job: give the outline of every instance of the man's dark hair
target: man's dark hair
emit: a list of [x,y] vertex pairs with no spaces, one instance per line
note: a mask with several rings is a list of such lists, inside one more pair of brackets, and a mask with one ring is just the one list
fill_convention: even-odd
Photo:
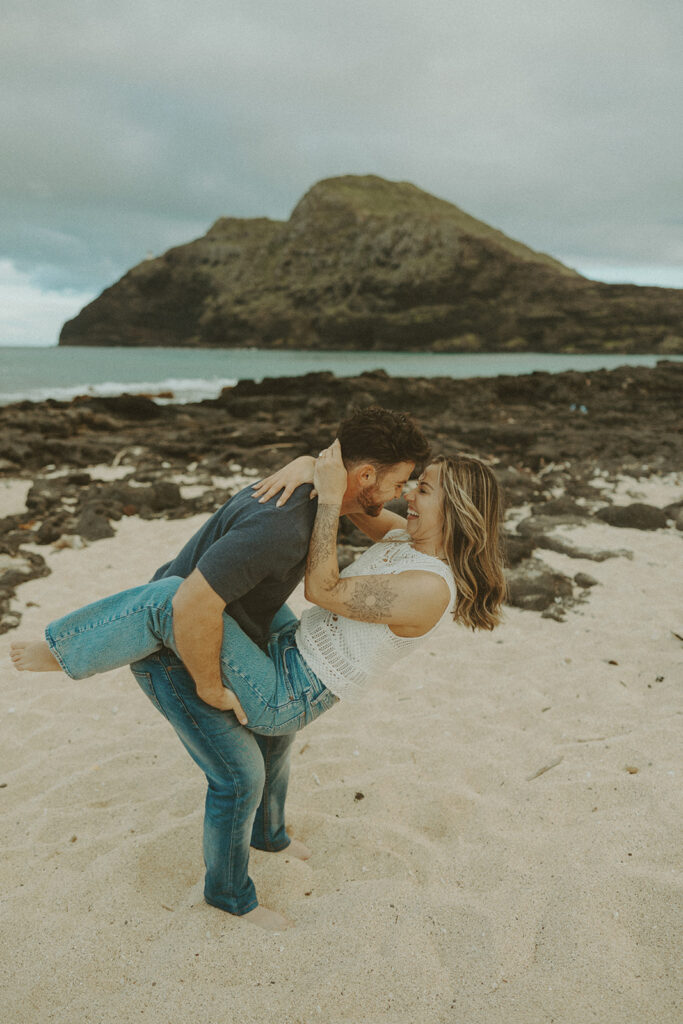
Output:
[[352,415],[340,423],[337,435],[341,445],[343,460],[347,466],[365,461],[371,462],[382,469],[401,462],[413,462],[421,470],[430,458],[430,447],[420,428],[408,415],[391,411],[378,406],[354,409]]

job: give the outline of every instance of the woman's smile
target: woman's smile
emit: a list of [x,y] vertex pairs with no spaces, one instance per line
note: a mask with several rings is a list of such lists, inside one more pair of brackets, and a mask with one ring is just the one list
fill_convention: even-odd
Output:
[[406,515],[407,529],[416,545],[427,553],[437,553],[441,547],[443,526],[442,503],[442,493],[439,481],[439,468],[432,463],[420,477],[416,486],[405,495],[408,507]]

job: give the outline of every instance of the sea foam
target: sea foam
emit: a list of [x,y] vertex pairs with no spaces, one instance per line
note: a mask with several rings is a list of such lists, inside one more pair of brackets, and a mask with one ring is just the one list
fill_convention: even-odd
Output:
[[109,381],[93,384],[80,384],[69,386],[44,386],[9,392],[0,392],[0,406],[22,401],[40,402],[50,399],[67,402],[78,396],[113,397],[126,393],[147,395],[159,404],[182,404],[216,398],[224,388],[234,386],[238,381],[234,378],[170,378],[154,381],[126,382]]

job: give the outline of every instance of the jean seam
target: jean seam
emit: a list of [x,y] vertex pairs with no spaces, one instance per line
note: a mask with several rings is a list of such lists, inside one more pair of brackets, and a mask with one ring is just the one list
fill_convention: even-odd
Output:
[[[232,767],[223,757],[220,751],[213,741],[209,738],[204,730],[195,719],[175,686],[168,666],[163,665],[171,688],[184,710],[199,732],[207,745],[218,755],[218,759],[227,770],[233,782],[236,798],[241,801],[243,794],[238,782],[238,776],[234,771]],[[228,854],[231,862],[233,854],[235,827],[235,815],[231,819]],[[250,911],[240,909],[237,916],[241,916]],[[257,900],[254,906],[259,905]]]
[[[270,817],[268,808],[269,788],[269,780],[271,753],[271,743],[268,739],[266,746],[266,757],[264,761],[265,774],[262,798],[264,834],[264,838],[270,835]],[[267,847],[271,846],[270,841],[265,839]]]
[[140,670],[135,671],[130,665],[132,673],[138,682],[140,682],[138,676],[143,676],[149,685],[149,692],[150,698],[153,704],[164,717],[167,717],[159,700],[154,687],[151,673]]
[[146,603],[137,607],[131,608],[122,613],[111,615],[105,618],[90,622],[86,626],[75,628],[68,632],[60,633],[60,639],[67,639],[78,636],[83,633],[91,632],[99,628],[128,618],[141,612],[147,613],[152,610],[162,613],[168,617],[170,613],[164,604],[158,605],[153,605]]
[[71,678],[73,678],[67,668],[60,653],[57,648],[56,644],[49,631],[49,626],[45,631],[46,640],[51,651],[64,673]]
[[269,794],[270,767],[271,757],[271,737],[267,737],[266,751],[266,755],[264,759],[265,771],[265,777],[262,801],[264,824],[263,834],[264,834],[264,846],[259,848],[267,852],[280,852],[288,847],[292,843],[290,838],[283,847],[276,847],[270,838],[265,838],[271,835],[271,820],[268,810],[269,804],[268,800]]
[[[255,896],[254,899],[249,901],[244,908],[234,912],[232,911],[226,911],[229,913],[234,913],[234,916],[243,916],[249,913],[260,905],[259,904],[258,900]],[[209,905],[226,913],[225,908],[214,902],[204,895],[205,902]]]
[[263,694],[251,677],[242,672],[238,666],[227,657],[222,657],[221,664],[227,667],[229,675],[236,675],[249,687],[268,708],[277,709],[287,707],[297,698],[289,698],[287,702],[283,704],[277,704],[269,701],[267,695]]
[[294,699],[294,691],[289,678],[289,673],[286,658],[287,651],[291,648],[291,644],[287,643],[280,651],[280,660],[286,692],[288,693],[290,701]]

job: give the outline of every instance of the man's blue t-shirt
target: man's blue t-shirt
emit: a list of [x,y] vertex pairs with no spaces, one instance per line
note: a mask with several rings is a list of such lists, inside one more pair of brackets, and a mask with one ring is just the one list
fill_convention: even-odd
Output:
[[310,484],[298,487],[284,507],[275,508],[276,497],[262,505],[254,498],[251,487],[244,489],[227,501],[190,539],[175,558],[158,569],[153,579],[175,576],[187,577],[196,568],[226,604],[226,611],[256,643],[262,646],[267,642],[270,624],[274,616],[304,575],[307,553],[318,502],[310,499]]

